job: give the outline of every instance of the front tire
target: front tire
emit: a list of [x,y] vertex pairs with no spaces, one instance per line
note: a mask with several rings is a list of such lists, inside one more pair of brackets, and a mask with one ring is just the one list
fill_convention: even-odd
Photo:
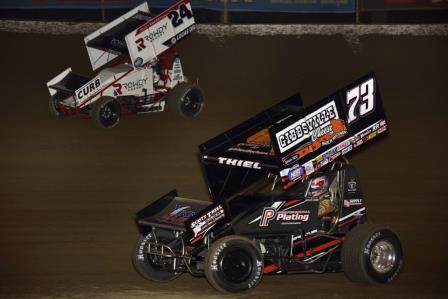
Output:
[[204,103],[204,98],[202,90],[196,84],[185,82],[183,82],[178,84],[173,88],[168,96],[168,103],[170,110],[182,116],[187,117],[195,117],[199,115],[203,108]]
[[148,254],[148,242],[153,242],[157,239],[158,244],[159,243],[167,244],[175,238],[174,232],[165,230],[158,229],[154,235],[154,231],[146,235],[142,235],[138,241],[132,258],[133,265],[139,274],[146,279],[156,282],[168,282],[178,277],[182,273],[176,272],[172,269],[172,261],[167,258],[159,257]]
[[219,291],[225,293],[234,293],[246,291],[254,287],[260,282],[263,272],[263,258],[259,249],[248,239],[244,237],[236,235],[231,235],[218,240],[210,248],[205,261],[205,274],[210,284]]
[[105,129],[110,129],[117,126],[120,121],[121,117],[121,106],[118,101],[111,97],[102,97],[95,102],[91,111],[91,116],[94,123],[99,127]]
[[347,235],[347,237],[343,244],[341,256],[343,269],[345,274],[351,281],[356,282],[375,284],[380,283],[389,283],[397,278],[401,270],[403,262],[403,252],[401,242],[397,234],[393,232],[390,228],[380,225],[366,224],[361,224],[351,230]]

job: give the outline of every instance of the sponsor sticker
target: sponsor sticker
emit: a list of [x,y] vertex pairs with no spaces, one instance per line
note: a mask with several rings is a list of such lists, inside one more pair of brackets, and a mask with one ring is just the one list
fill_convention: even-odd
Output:
[[244,160],[235,159],[220,157],[218,157],[218,161],[220,165],[221,164],[231,166],[236,166],[245,168],[256,169],[262,169],[259,162],[256,162]]
[[191,210],[191,206],[187,206],[177,205],[171,212],[160,217],[160,220],[165,222],[174,223],[183,223],[188,219],[193,216],[196,215],[196,211]]
[[143,65],[143,61],[144,62],[142,57],[137,57],[134,61],[134,66],[137,67],[141,67]]
[[219,220],[224,218],[225,214],[224,209],[222,205],[219,205],[214,208],[194,221],[192,222],[190,226],[193,231],[195,237],[203,233],[210,228],[216,224]]
[[355,179],[351,179],[351,180],[347,182],[347,191],[350,193],[355,193],[357,190],[357,183]]
[[308,175],[314,172],[315,171],[313,163],[313,161],[310,161],[304,165],[305,170],[306,174],[307,175]]
[[344,207],[359,206],[361,206],[363,204],[363,200],[361,199],[344,199],[343,204]]
[[297,224],[301,224],[302,222],[306,222],[309,220],[310,210],[288,211],[276,211],[276,209],[271,207],[266,207],[263,211],[259,224],[260,227],[264,227],[269,226],[270,221],[275,221],[280,222],[281,225]]
[[276,134],[277,142],[281,153],[282,153],[307,139],[312,137],[315,138],[322,133],[323,135],[327,129],[330,124],[330,121],[339,117],[336,105],[334,101],[332,101],[314,112],[299,120],[289,126]]
[[76,93],[77,99],[82,100],[89,98],[90,96],[100,89],[101,85],[101,82],[99,76],[94,78],[82,87],[76,91]]
[[290,168],[288,175],[288,180],[292,182],[297,180],[301,178],[305,173],[305,172],[304,168],[300,165],[297,164]]

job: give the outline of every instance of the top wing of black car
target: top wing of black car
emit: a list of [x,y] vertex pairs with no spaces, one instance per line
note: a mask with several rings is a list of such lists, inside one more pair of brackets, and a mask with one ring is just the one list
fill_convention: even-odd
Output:
[[314,104],[302,109],[302,102],[298,95],[285,100],[224,133],[219,135],[203,144],[199,147],[212,198],[217,202],[242,190],[271,173],[279,175],[286,189],[328,164],[340,156],[344,155],[387,130],[385,115],[377,83],[374,74],[369,74]]

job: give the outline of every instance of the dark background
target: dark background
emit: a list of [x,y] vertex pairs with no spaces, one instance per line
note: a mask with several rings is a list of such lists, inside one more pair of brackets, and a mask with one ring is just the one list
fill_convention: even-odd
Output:
[[359,46],[349,45],[341,36],[273,37],[236,36],[214,43],[203,35],[194,35],[177,48],[183,59],[185,73],[190,78],[197,78],[206,94],[206,106],[198,119],[183,119],[171,113],[144,115],[124,118],[118,127],[108,131],[95,128],[90,121],[73,118],[54,120],[48,116],[46,82],[70,65],[77,72],[92,76],[81,36],[59,36],[1,33],[0,63],[1,67],[0,157],[0,298],[49,298],[219,298],[219,294],[207,284],[206,280],[185,275],[169,284],[158,284],[145,281],[131,267],[130,256],[138,236],[133,220],[135,212],[174,188],[184,197],[209,200],[197,156],[197,145],[298,91],[302,93],[305,104],[311,104],[372,70],[376,73],[390,127],[390,133],[348,157],[359,170],[371,221],[389,225],[400,234],[404,246],[405,264],[401,277],[392,284],[384,286],[367,286],[350,283],[343,274],[266,276],[255,290],[246,294],[226,297],[259,298],[445,298],[448,292],[446,240],[447,224],[447,131],[448,41],[445,37],[370,36],[361,38]]

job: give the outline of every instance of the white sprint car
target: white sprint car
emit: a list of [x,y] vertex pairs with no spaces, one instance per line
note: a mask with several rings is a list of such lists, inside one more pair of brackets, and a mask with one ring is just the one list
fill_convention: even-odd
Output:
[[75,115],[85,118],[91,118],[100,128],[111,128],[117,125],[123,115],[171,110],[183,116],[194,117],[200,113],[203,107],[203,93],[197,84],[189,82],[183,72],[181,60],[172,46],[197,29],[189,0],[182,0],[157,16],[151,16],[147,2],[145,2],[84,38],[93,71],[100,70],[94,78],[90,79],[72,72],[70,67],[48,82],[47,86],[51,95],[49,102],[50,113],[56,117]]

